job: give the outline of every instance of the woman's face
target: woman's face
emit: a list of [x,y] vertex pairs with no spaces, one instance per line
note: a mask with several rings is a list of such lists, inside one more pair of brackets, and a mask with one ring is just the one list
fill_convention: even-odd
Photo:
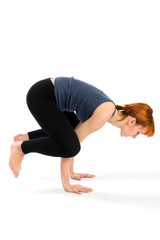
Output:
[[134,138],[135,138],[140,134],[144,134],[147,129],[147,127],[142,127],[144,126],[138,125],[136,123],[136,119],[134,118],[130,118],[126,123],[121,129],[121,136],[124,137],[129,137],[127,136]]

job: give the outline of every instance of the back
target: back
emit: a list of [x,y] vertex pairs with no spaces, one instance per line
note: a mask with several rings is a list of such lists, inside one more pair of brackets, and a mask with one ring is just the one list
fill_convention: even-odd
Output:
[[92,85],[82,81],[74,78],[74,77],[69,78],[67,77],[56,77],[55,80],[54,86],[57,103],[61,111],[66,111],[73,112],[75,111],[77,116],[81,122],[83,122],[90,118],[94,111],[98,106],[104,102],[106,102],[110,101],[114,103],[105,93]]

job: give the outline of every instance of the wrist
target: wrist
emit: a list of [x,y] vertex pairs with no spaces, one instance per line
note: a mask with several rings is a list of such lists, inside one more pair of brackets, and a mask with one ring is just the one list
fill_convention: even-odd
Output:
[[68,186],[69,186],[70,182],[69,184],[70,166],[70,164],[71,158],[62,158],[61,161],[61,178],[62,184],[64,188]]
[[63,187],[65,191],[69,189],[71,185],[70,183],[66,184],[63,184]]
[[62,178],[62,184],[65,189],[67,187],[70,186],[69,178],[65,179],[67,178]]

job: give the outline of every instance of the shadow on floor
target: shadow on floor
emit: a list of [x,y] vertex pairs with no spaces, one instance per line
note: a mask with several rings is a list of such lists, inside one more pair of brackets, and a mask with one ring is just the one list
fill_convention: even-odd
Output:
[[[56,194],[66,196],[82,198],[88,200],[92,200],[115,203],[119,204],[130,205],[134,206],[145,207],[153,209],[160,210],[160,196],[157,192],[157,195],[155,194],[112,194],[104,192],[97,192],[93,191],[92,193],[87,194],[83,193],[80,195],[76,194],[68,193],[63,190],[63,188],[53,188],[51,189],[38,190],[34,192],[36,193],[45,194]],[[99,175],[97,175],[96,180],[104,180],[115,179],[128,180],[133,179],[138,180],[136,179],[147,180],[160,180],[160,173],[158,172],[119,172],[121,173],[116,172],[118,173]],[[82,184],[83,186],[83,181],[80,182],[82,183],[76,183],[78,184]]]
[[150,180],[148,179],[155,180],[153,179],[160,180],[160,172],[118,172],[116,173],[109,174],[97,175],[97,180],[106,179],[121,179],[123,180],[128,179],[126,180],[131,179],[139,179],[146,180],[144,179]]

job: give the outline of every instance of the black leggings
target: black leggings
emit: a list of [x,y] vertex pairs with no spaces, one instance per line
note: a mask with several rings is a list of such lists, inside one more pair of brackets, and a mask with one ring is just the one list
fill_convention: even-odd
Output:
[[29,90],[26,97],[26,101],[29,109],[33,116],[36,120],[42,129],[34,131],[28,132],[29,137],[29,141],[23,141],[21,145],[22,151],[26,154],[31,153],[29,152],[34,152],[50,156],[67,158],[68,157],[74,157],[80,151],[81,147],[79,140],[74,130],[80,121],[79,120],[74,112],[68,112],[66,111],[62,112],[57,105],[54,90],[54,86],[49,78],[42,80],[35,83]]

